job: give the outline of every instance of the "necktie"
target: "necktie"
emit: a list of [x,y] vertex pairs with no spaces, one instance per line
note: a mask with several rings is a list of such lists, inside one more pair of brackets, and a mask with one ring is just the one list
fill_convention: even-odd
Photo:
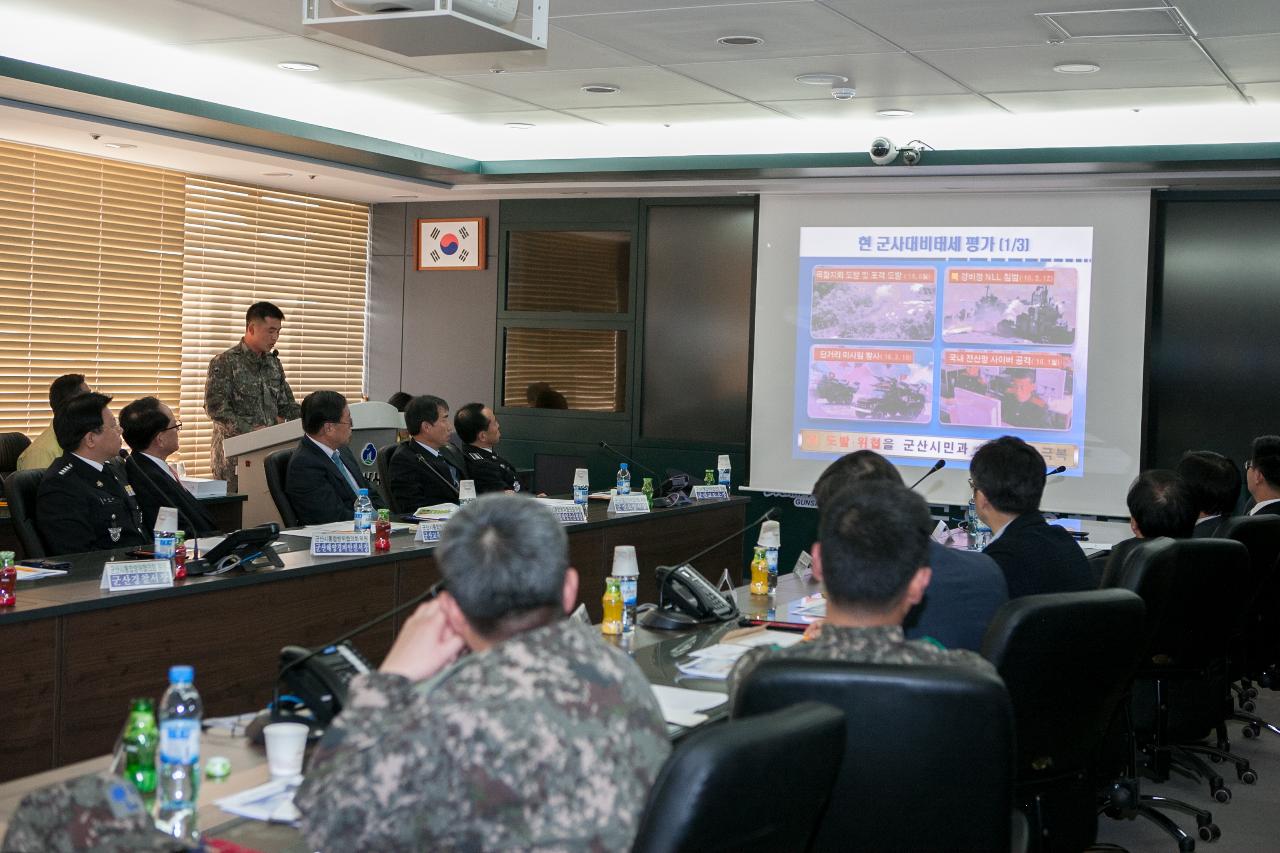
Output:
[[341,458],[339,451],[335,450],[332,453],[331,458],[350,486],[353,492],[358,493],[359,488],[356,483],[350,472],[346,467]]
[[167,463],[167,467],[169,471],[175,480],[180,482],[180,479],[177,467],[172,463]]

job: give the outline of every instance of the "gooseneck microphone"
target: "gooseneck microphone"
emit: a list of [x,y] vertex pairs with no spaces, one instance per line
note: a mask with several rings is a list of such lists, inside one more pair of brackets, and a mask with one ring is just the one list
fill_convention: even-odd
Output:
[[752,529],[773,518],[777,512],[776,508],[771,508],[762,515],[739,530],[729,535],[698,552],[692,556],[671,566],[658,566],[656,570],[660,579],[665,574],[680,566],[689,565],[724,544],[744,534]]
[[914,489],[923,481],[938,471],[945,467],[946,463],[945,459],[938,459],[932,467],[914,483],[909,488]]
[[1056,467],[1047,471],[1046,473],[1046,477],[1056,475],[1065,472],[1067,469],[1065,465],[1060,465]]
[[661,479],[655,471],[647,466],[641,464],[632,458],[624,454],[602,439],[598,442],[598,446],[606,450],[621,460],[626,462],[634,468],[647,473],[656,480]]

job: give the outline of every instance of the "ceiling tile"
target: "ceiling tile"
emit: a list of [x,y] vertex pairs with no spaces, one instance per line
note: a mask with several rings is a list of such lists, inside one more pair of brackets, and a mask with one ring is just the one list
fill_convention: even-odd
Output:
[[510,71],[548,71],[604,68],[647,65],[643,61],[553,25],[548,32],[548,46],[546,50],[467,54],[448,56],[406,58],[406,64],[444,76],[486,73],[495,67]]
[[1259,104],[1268,106],[1275,105],[1280,105],[1280,83],[1255,83],[1242,86],[1245,93]]
[[[729,15],[736,14],[735,7],[765,3],[776,3],[778,0],[712,0],[552,0],[550,10],[551,18],[606,13],[670,10],[698,7],[713,7],[720,8],[722,14]],[[521,0],[521,11],[529,4],[529,0]],[[812,0],[792,0],[792,2],[812,2]]]
[[885,122],[884,127],[891,128],[898,119],[883,119],[874,114],[880,109],[911,109],[918,118],[933,120],[964,116],[1004,114],[1002,110],[975,94],[914,97],[874,98],[858,97],[849,101],[837,101],[833,99],[797,101],[772,101],[764,104],[799,119],[828,121],[848,118],[861,120],[872,119]]
[[707,63],[667,66],[672,70],[754,101],[831,99],[829,87],[796,83],[795,76],[807,73],[832,73],[848,77],[860,96],[923,95],[964,93],[963,87],[908,54],[896,53],[879,53],[854,56],[834,56],[771,60]]
[[278,62],[296,61],[313,62],[321,67],[317,72],[277,72],[283,75],[302,76],[309,82],[324,83],[416,76],[419,71],[310,39],[294,36],[279,36],[274,38],[213,42],[188,45],[186,49],[195,54],[233,60],[267,69],[273,69]]
[[[666,70],[651,67],[606,69],[598,73],[571,71],[539,72],[511,72],[498,75],[488,74],[454,78],[488,90],[552,109],[579,109],[586,108],[727,102],[737,100],[733,96]],[[616,85],[622,90],[611,95],[592,95],[580,91],[581,86],[593,83]]]
[[1187,106],[1199,106],[1240,104],[1242,100],[1225,84],[1216,86],[1168,87],[1128,89],[1104,89],[1039,92],[991,93],[987,96],[1013,112],[1023,114],[1092,109],[1140,109]]
[[1280,4],[1272,0],[1198,0],[1177,0],[1176,5],[1201,38],[1280,33]]
[[599,108],[567,110],[573,115],[605,125],[670,125],[675,126],[713,122],[780,119],[788,122],[791,118],[753,103],[726,103]]
[[1236,83],[1276,82],[1280,80],[1280,34],[1208,39],[1203,42],[1207,50]]
[[466,84],[434,76],[417,77],[335,84],[332,88],[338,91],[380,96],[403,102],[408,106],[434,113],[451,114],[530,110],[530,104]]
[[8,11],[26,9],[52,13],[81,22],[124,31],[140,38],[163,43],[184,43],[194,41],[268,36],[277,34],[272,29],[242,19],[232,14],[190,6],[176,0],[130,0],[126,3],[105,3],[100,0],[60,0],[56,4],[44,0],[5,0],[1,5]]
[[[1054,91],[1142,87],[1212,85],[1221,82],[1221,76],[1189,40],[1126,43],[1090,43],[1086,45],[1037,46],[981,50],[950,50],[922,52],[920,56],[947,74],[977,91]],[[1052,70],[1054,65],[1067,62],[1085,62],[1101,65],[1101,71],[1088,75],[1058,74]]]
[[[891,51],[895,48],[818,3],[773,2],[735,6],[728,12],[721,6],[616,14],[603,14],[557,19],[558,26],[655,64],[748,60],[798,56],[813,56]],[[715,39],[728,34],[760,36],[766,41],[757,47],[729,47],[718,44]]]
[[[488,113],[460,114],[453,117],[475,126],[503,128],[504,132],[508,132],[518,139],[520,134],[535,133],[537,129],[556,128],[568,126],[577,126],[586,127],[592,124],[589,120],[565,113],[548,110],[527,110],[523,111],[507,111]],[[508,129],[504,126],[509,123],[527,123],[536,126],[531,130]],[[573,156],[571,152],[565,156]]]
[[302,22],[302,0],[169,0],[175,4],[188,7],[197,7],[220,12],[282,32],[300,34],[305,32]]

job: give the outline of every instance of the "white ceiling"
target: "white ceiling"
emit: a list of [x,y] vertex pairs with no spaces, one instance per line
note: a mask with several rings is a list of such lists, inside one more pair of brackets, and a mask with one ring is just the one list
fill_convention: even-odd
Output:
[[[1051,29],[1034,13],[1087,11],[1143,5],[1093,0],[552,0],[547,51],[427,57],[400,56],[302,27],[300,0],[0,0],[0,55],[279,116],[414,147],[485,161],[727,153],[753,154],[863,150],[874,135],[923,140],[938,149],[1280,141],[1280,0],[1179,0],[1175,3],[1198,37],[1076,39],[1050,45]],[[82,149],[84,127],[60,119],[0,111],[0,136],[38,142]],[[795,83],[796,74],[828,71],[849,77],[859,93],[852,101],[836,102],[825,88]],[[129,159],[161,156],[143,149],[169,145],[170,160],[193,156],[197,144],[148,139]],[[722,47],[715,38],[730,34],[759,35],[765,42],[755,47]],[[1062,61],[1099,64],[1093,75],[1063,75],[1051,70]],[[281,72],[275,64],[289,59],[321,65],[315,73]],[[615,95],[591,95],[580,88],[596,82],[621,87]],[[880,119],[874,112],[891,107],[915,111],[909,119]],[[394,180],[377,194],[418,191]],[[1093,27],[1099,15],[1063,19]],[[530,130],[509,130],[510,122],[533,124]],[[346,179],[358,185],[368,178],[351,172]]]

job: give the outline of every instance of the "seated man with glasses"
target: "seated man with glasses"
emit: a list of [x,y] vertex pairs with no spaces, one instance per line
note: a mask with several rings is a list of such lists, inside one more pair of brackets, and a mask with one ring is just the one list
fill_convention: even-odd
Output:
[[149,396],[132,402],[121,411],[120,419],[124,437],[132,451],[125,463],[126,472],[135,492],[145,523],[153,528],[160,507],[172,507],[178,511],[178,529],[185,531],[189,538],[218,534],[219,530],[210,513],[179,483],[178,472],[168,459],[178,450],[182,423],[176,419],[171,409],[155,397]]
[[132,489],[124,478],[120,467],[109,463],[117,459],[121,448],[121,429],[109,407],[112,397],[92,391],[72,398],[59,409],[54,418],[54,429],[63,453],[45,472],[37,492],[35,524],[49,554],[57,555],[145,545],[150,543],[151,529],[144,524]]
[[1010,599],[1032,594],[1085,591],[1096,588],[1096,579],[1080,546],[1065,529],[1047,523],[1039,509],[1046,480],[1046,464],[1040,452],[1018,437],[1004,436],[984,444],[974,455],[969,466],[977,515],[994,533],[984,552],[995,560],[1005,575]]
[[301,523],[307,525],[353,519],[357,489],[367,488],[374,507],[381,508],[385,506],[377,489],[364,478],[348,445],[352,435],[351,413],[344,396],[335,391],[321,390],[309,394],[302,402],[301,415],[304,434],[290,460],[287,471],[286,493]]
[[1280,436],[1272,435],[1257,436],[1252,443],[1251,457],[1245,464],[1245,484],[1255,504],[1247,510],[1249,515],[1280,514]]

